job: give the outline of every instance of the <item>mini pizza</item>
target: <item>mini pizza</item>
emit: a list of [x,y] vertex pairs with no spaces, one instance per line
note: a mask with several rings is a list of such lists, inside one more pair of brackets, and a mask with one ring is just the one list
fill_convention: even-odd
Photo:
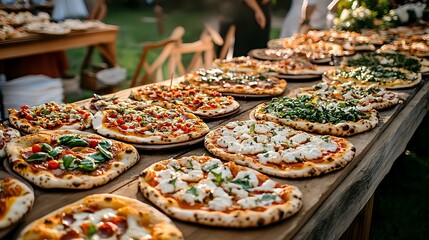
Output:
[[141,110],[147,107],[152,105],[152,101],[137,101],[127,98],[110,97],[110,98],[103,97],[96,94],[93,95],[95,96],[91,99],[89,107],[94,114],[98,111],[111,110],[123,111],[125,109],[132,109]]
[[297,55],[292,49],[274,48],[264,48],[262,49],[254,49],[249,52],[249,56],[260,60],[264,60],[277,61],[284,60]]
[[38,219],[31,223],[22,230],[18,238],[19,240],[32,239],[136,239],[173,240],[184,239],[182,234],[169,218],[157,210],[150,206],[135,199],[113,194],[97,194],[91,195],[48,214],[42,218]]
[[315,97],[311,97],[307,95],[296,98],[282,97],[284,98],[274,98],[268,103],[264,103],[257,106],[254,112],[254,117],[259,120],[266,120],[275,122],[292,127],[299,130],[321,134],[327,134],[337,136],[350,136],[373,129],[379,122],[377,111],[366,106],[360,106],[353,102],[329,100],[325,100]]
[[355,153],[355,149],[353,145],[345,139],[326,135],[324,136],[314,135],[299,131],[294,130],[288,127],[279,125],[273,122],[249,120],[231,122],[226,125],[212,131],[205,137],[205,146],[209,152],[222,159],[250,167],[264,173],[275,176],[287,178],[299,178],[317,176],[342,168],[353,159]]
[[20,181],[16,179],[8,177],[0,180],[0,229],[6,228],[18,222],[31,208],[33,204],[34,200],[34,194],[32,190],[26,185]]
[[95,134],[73,130],[58,130],[56,131],[45,131],[17,138],[9,142],[6,147],[6,152],[12,169],[27,180],[42,188],[86,189],[92,188],[106,183],[115,178],[139,161],[139,155],[136,149],[131,145],[116,141],[112,141]]
[[346,65],[354,67],[365,66],[370,66],[379,65],[385,67],[403,68],[410,71],[415,72],[428,71],[429,69],[422,69],[422,63],[425,63],[426,61],[423,59],[412,57],[407,56],[403,54],[395,53],[370,53],[366,54],[358,55],[346,61]]
[[186,82],[193,84],[202,88],[211,89],[227,94],[250,95],[266,95],[275,96],[283,93],[287,85],[286,81],[270,76],[266,76],[261,73],[253,72],[235,72],[224,70],[217,68],[212,68],[210,69],[201,69],[193,73],[188,74],[185,76]]
[[54,102],[50,102],[37,106],[30,107],[26,105],[22,106],[19,110],[15,109],[9,109],[9,121],[14,127],[26,133],[34,133],[45,130],[65,130],[63,129],[82,130],[91,126],[91,122],[93,117],[90,112],[81,108],[75,104],[63,104],[59,105]]
[[381,110],[389,108],[401,102],[398,94],[394,92],[385,90],[377,85],[372,85],[366,86],[358,85],[354,82],[349,82],[337,84],[334,82],[329,83],[323,82],[308,88],[304,88],[299,90],[297,97],[304,95],[328,100],[347,101],[356,102],[360,110],[367,110],[372,109]]
[[5,151],[5,149],[6,143],[17,137],[20,137],[20,132],[15,129],[8,127],[7,127],[2,124],[0,124],[0,159],[2,159],[6,156]]
[[399,53],[406,54],[419,57],[428,57],[429,55],[429,45],[428,41],[416,41],[410,38],[402,38],[387,44],[383,45],[379,50],[380,52],[391,53]]
[[169,144],[183,142],[193,140],[203,136],[209,131],[208,126],[198,117],[182,109],[167,109],[157,106],[151,106],[141,110],[131,109],[107,110],[97,112],[94,117],[93,126],[94,130],[104,136],[138,144]]
[[159,105],[166,108],[175,108],[182,107],[186,110],[201,117],[213,117],[229,113],[239,108],[239,103],[230,96],[222,96],[222,94],[214,90],[198,88],[192,85],[178,85],[171,88],[164,85],[151,85],[132,90],[130,94],[130,98],[140,101],[150,101],[152,104]]
[[287,59],[282,60],[273,62],[269,61],[261,61],[247,57],[238,57],[230,59],[218,59],[214,61],[214,65],[219,68],[224,69],[228,71],[247,72],[256,72],[272,74],[286,74],[291,75],[312,74],[321,75],[324,71],[320,71],[317,67],[304,57],[300,57],[294,56]]
[[245,228],[267,225],[282,220],[295,214],[302,206],[302,195],[297,187],[275,182],[266,176],[251,169],[237,165],[232,162],[224,163],[218,159],[207,156],[191,156],[178,159],[169,159],[151,165],[140,174],[139,183],[143,195],[168,215],[181,220],[214,226]]
[[351,81],[355,82],[360,85],[370,85],[374,84],[378,85],[387,89],[392,89],[407,88],[412,87],[420,83],[422,78],[420,73],[412,72],[402,68],[393,68],[383,67],[379,65],[375,65],[373,66],[348,67],[333,69],[327,71],[326,76],[329,80],[333,81],[342,82],[347,82]]

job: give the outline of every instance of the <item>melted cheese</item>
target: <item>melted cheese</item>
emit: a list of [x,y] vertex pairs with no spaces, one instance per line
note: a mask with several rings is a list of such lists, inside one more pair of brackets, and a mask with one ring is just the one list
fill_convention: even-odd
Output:
[[269,151],[265,153],[261,153],[257,155],[259,162],[263,164],[267,164],[269,162],[276,163],[280,163],[282,160],[279,153],[275,151]]
[[234,179],[235,180],[244,180],[242,179],[248,180],[251,186],[254,187],[258,185],[259,181],[254,171],[248,170],[244,170],[246,171],[240,171],[236,176]]
[[223,211],[227,209],[232,206],[232,201],[230,198],[226,198],[218,197],[210,201],[209,200],[208,206],[210,209],[219,211]]

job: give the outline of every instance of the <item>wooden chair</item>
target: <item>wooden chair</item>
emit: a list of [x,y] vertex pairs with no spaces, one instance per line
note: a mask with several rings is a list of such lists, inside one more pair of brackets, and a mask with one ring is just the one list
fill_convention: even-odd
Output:
[[234,45],[235,41],[235,33],[236,29],[235,25],[231,25],[227,32],[224,39],[224,43],[219,54],[218,58],[222,59],[231,58],[232,58],[233,54]]
[[[173,54],[176,58],[178,66],[179,75],[183,75],[188,72],[204,67],[206,68],[210,67],[213,61],[216,57],[215,49],[214,48],[214,44],[221,46],[224,42],[221,36],[209,25],[205,24],[204,30],[200,36],[200,39],[194,42],[188,43],[183,43],[177,48],[173,50]],[[190,63],[186,69],[182,63],[181,58],[182,54],[193,54],[193,57]]]
[[[167,73],[168,74],[167,79],[175,75],[176,68],[178,67],[178,61],[180,58],[174,50],[181,46],[183,36],[185,31],[183,27],[180,26],[175,28],[169,38],[156,42],[148,42],[144,44],[141,55],[140,59],[130,85],[132,87],[144,84],[148,82],[157,82],[165,80],[162,71],[162,67],[168,58]],[[164,48],[152,64],[148,63],[146,59],[150,51],[162,48]],[[143,76],[139,78],[142,68],[145,70]]]

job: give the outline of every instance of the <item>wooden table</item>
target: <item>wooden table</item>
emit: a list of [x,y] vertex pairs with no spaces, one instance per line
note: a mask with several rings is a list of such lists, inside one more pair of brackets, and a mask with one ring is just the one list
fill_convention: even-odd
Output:
[[68,34],[62,35],[30,34],[25,34],[22,36],[10,39],[4,41],[0,41],[0,60],[1,60],[38,54],[58,51],[67,49],[91,46],[95,46],[112,66],[116,65],[117,61],[115,44],[119,30],[119,27],[111,25],[104,25],[106,26],[82,31],[74,31]]
[[[292,239],[336,239],[340,237],[370,198],[380,182],[390,169],[395,160],[404,150],[409,140],[427,112],[429,99],[429,83],[425,81],[415,88],[401,91],[408,96],[402,104],[380,114],[381,118],[379,126],[371,131],[348,138],[357,148],[357,153],[354,160],[343,169],[320,177],[296,180],[273,179],[282,183],[288,183],[298,186],[303,193],[303,208],[294,216],[284,221],[261,228],[239,229],[234,229],[211,227],[174,220],[187,239]],[[209,154],[200,143],[195,146],[177,150],[159,151],[140,151],[141,159],[136,165],[117,178],[103,186],[94,189],[82,191],[70,190],[44,190],[36,187],[36,200],[32,210],[24,219],[14,234],[32,221],[60,207],[78,200],[87,195],[98,193],[114,193],[138,199],[147,202],[138,190],[136,180],[140,172],[154,162],[172,157],[195,154]],[[248,119],[249,112],[258,104],[266,100],[260,100],[252,101],[240,100],[241,107],[239,113],[231,117],[207,123],[211,129],[233,120]],[[285,95],[299,87],[312,85],[316,82],[289,83]],[[114,95],[128,97],[129,90],[124,90]]]

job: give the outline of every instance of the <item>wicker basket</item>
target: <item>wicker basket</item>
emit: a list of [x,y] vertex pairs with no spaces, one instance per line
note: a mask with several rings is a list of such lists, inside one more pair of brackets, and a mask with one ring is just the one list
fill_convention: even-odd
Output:
[[81,87],[90,90],[94,91],[98,91],[106,88],[110,88],[111,87],[104,84],[97,80],[96,74],[97,72],[107,68],[107,66],[101,65],[92,65],[82,70],[81,75],[81,84],[80,82]]

